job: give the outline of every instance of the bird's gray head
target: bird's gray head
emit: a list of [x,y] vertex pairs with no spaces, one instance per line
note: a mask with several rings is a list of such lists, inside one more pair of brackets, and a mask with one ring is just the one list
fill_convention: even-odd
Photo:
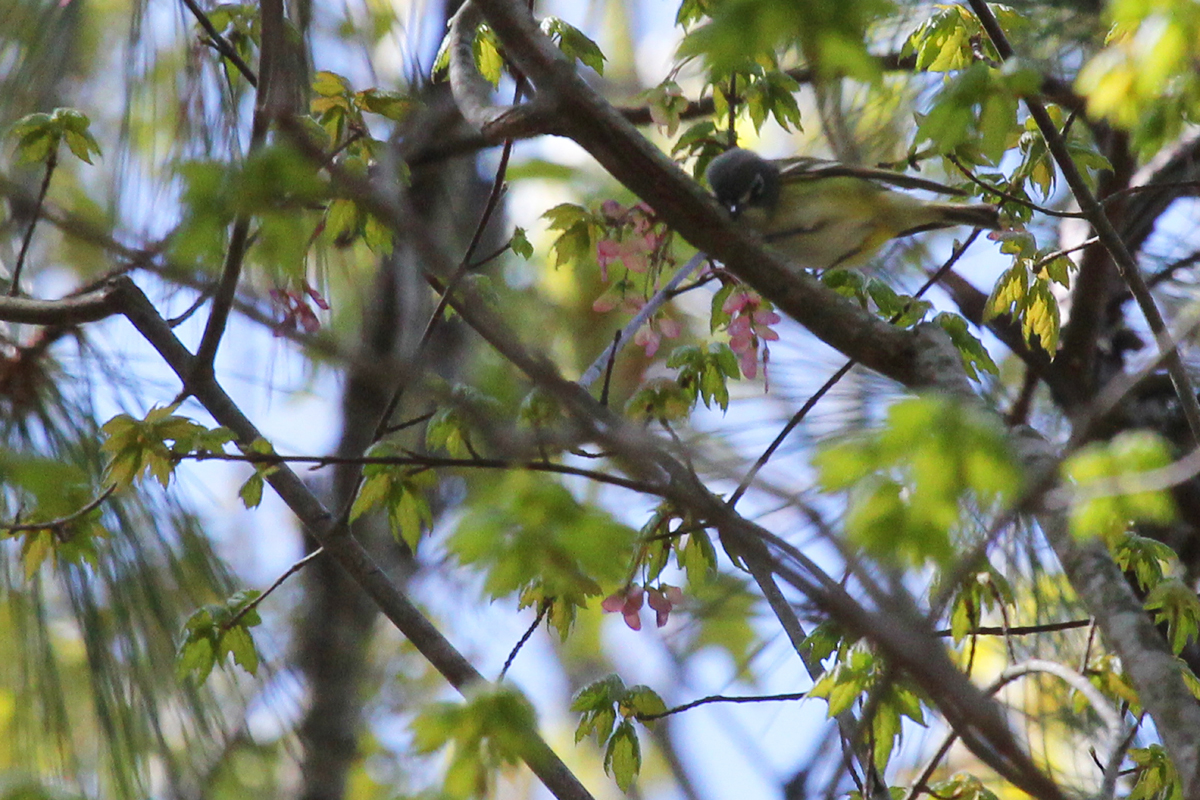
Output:
[[747,208],[761,208],[768,211],[773,210],[778,201],[781,181],[778,167],[749,150],[734,148],[715,158],[707,167],[706,177],[718,202],[730,211],[735,219]]

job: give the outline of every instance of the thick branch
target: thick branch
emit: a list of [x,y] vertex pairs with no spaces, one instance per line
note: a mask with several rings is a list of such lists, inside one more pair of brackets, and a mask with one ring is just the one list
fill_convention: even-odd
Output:
[[120,299],[114,285],[107,284],[95,290],[79,295],[58,300],[38,300],[4,296],[0,298],[0,321],[40,325],[76,325],[100,320],[120,312]]
[[[281,465],[266,478],[272,487],[330,556],[346,569],[380,608],[383,613],[413,644],[422,655],[460,692],[484,680],[478,672],[392,582],[344,526],[338,528],[334,518],[289,467]],[[145,295],[128,278],[117,278],[112,285],[126,317],[158,352],[182,381],[188,381],[192,394],[218,422],[234,432],[241,444],[249,444],[261,435],[213,378],[194,375],[195,359],[178,340]],[[527,764],[559,800],[592,800],[591,795],[546,744],[531,731],[524,755]]]
[[[733,272],[824,341],[868,367],[909,386],[937,386],[939,375],[917,373],[913,335],[887,324],[827,288],[810,275],[794,271],[784,260],[762,248],[761,240],[740,226],[735,226],[711,196],[647,139],[577,75],[574,68],[533,22],[526,10],[504,0],[478,0],[477,5],[505,46],[509,58],[534,83],[540,94],[553,96],[567,135],[586,149],[611,174],[649,204],[676,231],[697,248],[718,258]],[[487,114],[470,115],[476,110],[469,100],[464,112],[473,124],[484,125],[491,119]],[[460,24],[469,25],[470,7],[464,9]],[[458,69],[474,69],[473,62],[459,63]]]
[[470,120],[487,140],[501,141],[559,132],[558,110],[542,96],[535,96],[528,102],[502,106],[493,104],[491,98],[493,87],[475,68],[473,47],[479,16],[470,10],[469,4],[464,4],[451,20],[450,31],[452,54],[449,70],[450,83],[457,104],[465,117]]
[[[1200,797],[1200,708],[1184,682],[1182,662],[1174,656],[1101,540],[1095,539],[1085,542],[1078,541],[1068,531],[1065,516],[1060,512],[1044,511],[1038,514],[1038,521],[1073,587],[1096,620],[1107,641],[1119,657],[1174,762],[1181,779],[1184,797]],[[1022,460],[1028,464],[1047,464],[1053,461],[1053,454],[1046,451],[1044,442],[1024,436],[1025,453]]]
[[[1193,444],[1200,442],[1200,407],[1176,346],[1131,254],[1079,171],[1064,139],[1041,100],[1036,97],[1026,97],[1025,103],[1082,211],[1095,230],[1102,244],[1108,251],[1142,311],[1164,357],[1164,363],[1173,383],[1193,438]],[[970,0],[970,5],[1002,58],[1007,59],[1014,54],[1004,33],[984,0]]]

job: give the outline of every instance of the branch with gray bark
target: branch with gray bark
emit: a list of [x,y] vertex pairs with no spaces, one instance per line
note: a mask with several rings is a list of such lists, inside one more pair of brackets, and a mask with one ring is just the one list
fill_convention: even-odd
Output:
[[[511,56],[562,120],[564,129],[692,243],[715,256],[821,338],[867,366],[910,388],[934,388],[976,403],[956,353],[942,333],[925,326],[912,333],[889,326],[806,276],[797,276],[753,238],[730,223],[711,198],[583,83],[523,10],[501,0],[480,0],[479,5]],[[584,389],[562,377],[547,359],[525,348],[500,313],[465,285],[448,294],[451,306],[507,360],[560,400],[589,438],[604,445],[627,473],[642,480],[667,481],[667,494],[679,508],[693,511],[696,519],[720,531],[728,546],[798,589],[850,631],[867,636],[888,660],[918,683],[976,754],[1011,782],[1040,797],[1062,797],[1062,790],[1037,768],[1007,726],[1002,707],[982,694],[957,668],[910,597],[874,594],[871,608],[859,602],[776,536],[738,515],[705,487],[693,471],[646,433],[598,404]],[[1147,661],[1129,672],[1170,751],[1188,744],[1180,736],[1200,729],[1193,718],[1195,707],[1170,654],[1103,549],[1066,540],[1061,515],[1046,511],[1042,524],[1063,561],[1064,570],[1099,621],[1113,647],[1127,659],[1145,655]],[[351,573],[386,614],[453,685],[463,689],[481,678],[288,469],[282,468],[268,477],[274,488],[331,555]],[[195,361],[129,279],[117,278],[69,312],[81,322],[118,311],[125,314],[185,382],[192,375]],[[412,234],[412,216],[385,192],[331,167],[336,181],[389,227]],[[249,443],[258,433],[210,376],[188,386],[214,417]],[[586,798],[587,792],[540,740],[527,757],[532,768],[558,798]],[[0,317],[59,322],[46,307],[29,306],[33,301],[0,302]],[[436,287],[451,273],[443,255],[433,254],[428,281]],[[1196,786],[1194,772],[1181,770],[1186,791]]]
[[[521,7],[507,0],[472,0],[505,47],[510,59],[534,84],[542,101],[556,104],[568,136],[587,150],[606,170],[644,200],[691,244],[724,262],[729,269],[828,344],[911,389],[937,389],[978,402],[967,386],[959,362],[942,347],[919,346],[916,335],[892,328],[847,303],[807,276],[793,273],[749,235],[732,225],[709,196],[587,85]],[[1186,796],[1200,795],[1196,731],[1200,729],[1200,708],[1185,686],[1180,667],[1101,544],[1081,544],[1067,537],[1063,515],[1045,511],[1040,519],[1068,578],[1096,618],[1110,644],[1130,668],[1130,675],[1180,769]],[[1118,259],[1127,267],[1131,261],[1094,200],[1085,195],[1085,210],[1098,226],[1105,246],[1118,248]],[[1181,395],[1190,392],[1172,343],[1163,341],[1165,357]],[[965,737],[980,756],[994,765],[987,735]],[[969,708],[953,703],[941,707],[953,725],[956,707],[966,725],[977,725]],[[459,35],[465,35],[474,12],[467,8],[459,14]],[[1039,457],[1027,451],[1021,455],[1031,467],[1044,466]],[[1152,316],[1155,310],[1138,291],[1143,308]],[[909,664],[928,677],[927,664]],[[687,481],[687,475],[672,475],[674,480]],[[945,679],[954,680],[948,673],[938,670]]]

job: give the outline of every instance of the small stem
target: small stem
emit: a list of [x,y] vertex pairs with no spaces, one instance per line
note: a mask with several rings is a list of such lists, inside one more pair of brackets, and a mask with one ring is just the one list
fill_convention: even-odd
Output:
[[697,269],[702,265],[707,257],[702,253],[697,253],[669,279],[667,283],[655,293],[621,331],[619,337],[596,358],[576,383],[587,389],[600,376],[617,352],[626,344],[634,339],[636,333],[649,318],[661,308],[683,282]]
[[737,112],[737,91],[736,72],[730,74],[728,105],[729,109],[728,130],[727,134],[729,147],[733,148],[737,146],[736,122]]
[[9,296],[14,297],[18,294],[20,279],[35,228],[40,217],[49,185],[57,164],[57,149],[51,149],[46,161],[46,168],[35,205],[30,223],[23,238],[16,264],[13,272],[11,285],[8,292]]
[[221,629],[228,630],[237,625],[244,616],[259,605],[270,595],[283,584],[286,580],[324,552],[323,546],[318,548],[293,564],[265,590],[256,598],[241,608]]
[[535,619],[515,645],[507,658],[497,679],[498,683],[503,681],[509,669],[522,648],[536,630],[548,612],[550,607],[550,603],[546,601],[542,601]]
[[954,155],[950,154],[945,156],[970,182],[975,184],[991,194],[998,196],[1004,201],[1023,206],[1048,216],[1064,218],[1087,218],[1082,212],[1075,212],[1061,211],[1038,205],[1027,200],[1005,192],[977,177],[954,156]]
[[650,721],[659,719],[701,706],[713,703],[729,703],[736,704],[801,700],[809,696],[806,692],[756,696],[732,696],[712,695],[671,708],[663,712],[655,714],[638,714],[636,718],[640,721]]
[[255,464],[313,464],[315,468],[344,464],[361,466],[374,464],[418,467],[422,469],[455,469],[459,468],[521,470],[572,475],[648,494],[661,495],[663,486],[557,463],[539,461],[473,458],[463,459],[435,457],[411,453],[405,456],[355,457],[323,456],[283,456],[275,454],[192,453],[176,456],[180,460],[204,461],[209,460],[243,462]]
[[601,405],[607,407],[608,404],[612,373],[615,366],[616,356],[620,347],[623,332],[619,330],[614,335],[613,342],[609,349],[609,355],[605,370],[604,379],[599,400]]
[[98,507],[113,494],[116,489],[115,485],[110,485],[102,493],[79,509],[71,514],[51,520],[39,522],[23,523],[16,522],[0,524],[0,529],[8,533],[27,531],[50,530],[54,531],[61,541],[66,541],[67,537],[62,535],[65,528],[72,523],[79,520]]
[[195,17],[200,25],[207,33],[217,50],[235,66],[251,86],[257,88],[258,80],[252,69],[245,62],[231,45],[219,33],[205,14],[193,0],[181,0],[184,4]]

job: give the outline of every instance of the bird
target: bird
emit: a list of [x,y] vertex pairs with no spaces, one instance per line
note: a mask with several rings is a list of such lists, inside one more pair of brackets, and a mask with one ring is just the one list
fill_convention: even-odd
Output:
[[761,234],[765,241],[799,267],[816,271],[861,266],[887,241],[919,232],[961,225],[1000,230],[999,210],[995,205],[939,202],[926,200],[888,188],[924,190],[942,194],[960,195],[964,192],[934,181],[884,170],[807,157],[768,160],[744,148],[733,148],[716,157],[707,167],[706,178],[718,202],[735,218]]

